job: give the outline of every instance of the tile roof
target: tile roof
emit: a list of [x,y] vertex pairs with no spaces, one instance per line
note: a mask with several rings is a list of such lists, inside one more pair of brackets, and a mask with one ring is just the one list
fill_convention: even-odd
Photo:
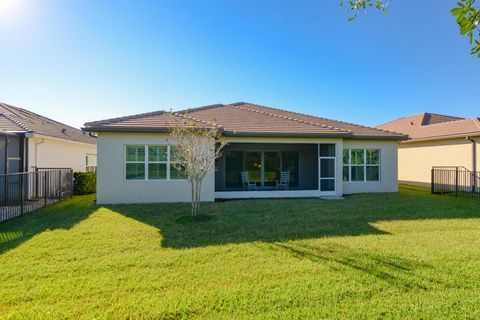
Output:
[[262,106],[250,103],[239,102],[231,104],[219,104],[184,110],[177,112],[170,112],[162,111],[85,123],[85,130],[98,132],[107,131],[168,131],[169,127],[183,114],[187,113],[202,125],[206,126],[212,121],[219,123],[225,136],[280,136],[287,137],[291,136],[304,137],[335,137],[402,140],[406,137],[401,134],[318,117]]
[[12,106],[4,103],[0,103],[0,132],[30,132],[42,135],[91,144],[96,144],[96,139],[78,129],[72,127],[21,108]]
[[403,133],[408,135],[411,142],[418,141],[433,140],[462,137],[473,136],[480,136],[480,118],[463,118],[445,115],[441,115],[432,113],[420,113],[388,122],[377,127],[381,129],[390,130]]

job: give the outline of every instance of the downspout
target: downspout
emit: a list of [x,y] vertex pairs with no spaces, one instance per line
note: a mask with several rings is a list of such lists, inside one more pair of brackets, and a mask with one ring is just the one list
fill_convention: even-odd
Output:
[[39,167],[38,166],[38,161],[37,163],[38,156],[37,158],[38,152],[38,145],[43,144],[45,142],[45,138],[43,138],[39,141],[36,141],[35,144],[35,168]]
[[476,192],[477,188],[477,158],[476,141],[470,137],[467,136],[466,139],[472,142],[472,176],[473,180],[472,187],[472,192]]
[[477,156],[476,145],[476,141],[471,137],[468,136],[465,138],[471,142],[472,142],[472,171],[475,172],[477,171]]

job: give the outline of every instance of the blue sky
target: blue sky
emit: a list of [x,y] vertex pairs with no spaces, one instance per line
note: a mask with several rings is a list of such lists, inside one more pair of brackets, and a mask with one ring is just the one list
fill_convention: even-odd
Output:
[[456,1],[438,0],[392,0],[387,15],[371,11],[352,22],[347,22],[349,15],[339,4],[340,0],[317,1],[125,1],[0,0],[0,29],[0,101],[23,107],[77,127],[87,121],[164,109],[179,109],[217,103],[247,101],[372,126],[406,115],[425,111],[465,116],[480,116],[478,95],[479,89],[480,59],[470,56],[468,40],[460,36],[454,19],[448,11]]

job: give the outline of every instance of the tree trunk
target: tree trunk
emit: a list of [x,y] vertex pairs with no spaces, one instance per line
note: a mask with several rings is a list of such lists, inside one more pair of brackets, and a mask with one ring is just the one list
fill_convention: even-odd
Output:
[[201,192],[201,181],[197,181],[197,209],[196,207],[197,215],[198,215],[200,210],[200,206]]
[[191,180],[192,190],[192,202],[191,213],[193,217],[195,217],[199,215],[200,202],[201,194],[201,179],[199,182],[196,178]]
[[191,213],[194,218],[196,215],[196,182],[193,178],[191,181],[192,191],[192,200]]
[[193,217],[195,217],[199,215],[200,206],[201,192],[201,184],[202,180],[193,179],[191,180],[192,194],[192,198],[191,213]]

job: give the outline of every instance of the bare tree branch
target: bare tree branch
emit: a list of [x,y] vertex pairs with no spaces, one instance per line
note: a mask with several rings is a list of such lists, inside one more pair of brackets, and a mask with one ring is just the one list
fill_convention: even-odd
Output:
[[187,114],[178,115],[178,121],[171,127],[171,134],[175,139],[175,145],[176,155],[181,162],[182,170],[192,185],[192,216],[197,217],[199,213],[201,194],[201,188],[202,182],[205,177],[215,166],[215,160],[221,156],[221,152],[227,143],[221,132],[220,127],[215,121],[199,126],[199,122]]

